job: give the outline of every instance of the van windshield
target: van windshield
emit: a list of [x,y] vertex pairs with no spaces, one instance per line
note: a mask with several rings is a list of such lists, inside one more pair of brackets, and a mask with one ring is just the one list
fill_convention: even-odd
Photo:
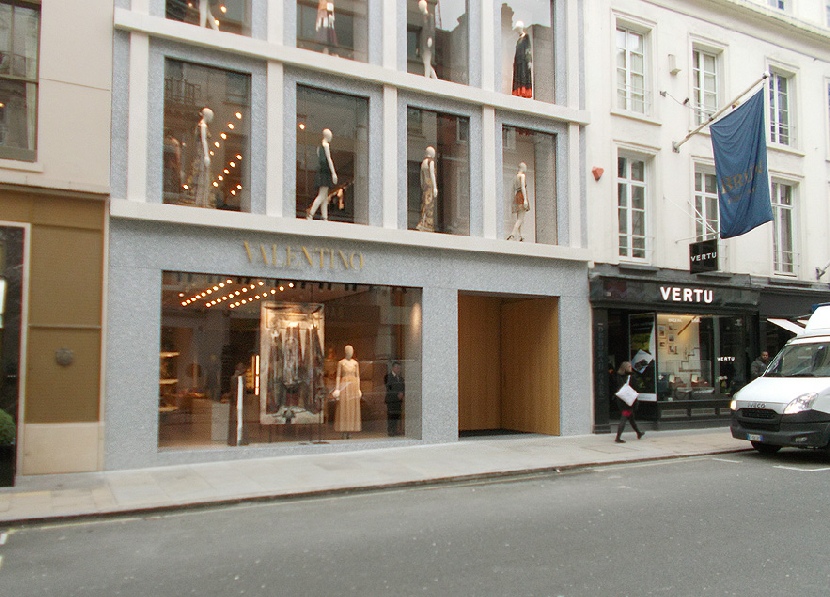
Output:
[[766,377],[830,377],[830,342],[817,342],[805,344],[795,344],[787,346],[774,358],[764,375]]

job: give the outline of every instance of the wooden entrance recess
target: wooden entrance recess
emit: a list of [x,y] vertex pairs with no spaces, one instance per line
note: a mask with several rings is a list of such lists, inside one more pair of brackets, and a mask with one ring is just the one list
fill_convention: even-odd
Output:
[[557,298],[509,298],[461,294],[459,298],[459,431],[509,430],[554,435],[559,435],[559,334]]

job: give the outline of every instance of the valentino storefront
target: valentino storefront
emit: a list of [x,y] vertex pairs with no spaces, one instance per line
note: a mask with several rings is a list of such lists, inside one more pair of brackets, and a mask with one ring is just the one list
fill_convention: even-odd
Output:
[[595,432],[607,432],[620,415],[612,398],[612,373],[626,360],[631,361],[635,372],[634,381],[640,394],[638,417],[663,427],[672,426],[680,427],[724,423],[728,418],[730,396],[749,381],[749,365],[758,353],[758,310],[760,291],[752,287],[749,276],[721,274],[691,276],[686,272],[650,268],[599,266],[591,272],[590,293],[593,312],[595,383]]
[[[347,239],[252,230],[234,224],[255,222],[248,214],[229,214],[223,228],[145,219],[126,202],[115,205],[111,226],[105,469],[117,469],[278,454],[306,454],[394,445],[456,441],[461,432],[499,429],[554,434],[590,432],[590,398],[583,382],[590,369],[561,363],[587,363],[589,318],[585,261],[457,250],[443,237],[443,248],[360,240],[353,224],[323,223],[327,231],[343,232]],[[172,213],[188,218],[195,210],[181,206]],[[374,230],[370,236],[376,239],[385,232]]]

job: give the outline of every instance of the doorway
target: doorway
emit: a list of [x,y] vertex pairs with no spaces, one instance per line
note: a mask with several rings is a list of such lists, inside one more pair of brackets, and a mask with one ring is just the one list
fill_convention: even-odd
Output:
[[0,486],[13,486],[15,477],[17,436],[16,425],[18,419],[22,316],[24,277],[24,228],[12,226],[0,226]]
[[472,434],[499,431],[509,431],[559,435],[560,431],[558,298],[513,298],[459,294],[459,432]]

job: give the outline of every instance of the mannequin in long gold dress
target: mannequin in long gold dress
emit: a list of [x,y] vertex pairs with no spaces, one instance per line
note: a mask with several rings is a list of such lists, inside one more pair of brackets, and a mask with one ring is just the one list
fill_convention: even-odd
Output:
[[360,401],[361,397],[359,364],[357,360],[353,359],[354,350],[352,346],[346,345],[344,352],[345,358],[339,361],[337,365],[337,372],[335,389],[333,395],[337,402],[337,407],[334,420],[334,430],[344,434],[344,439],[348,438],[350,433],[361,431],[361,422]]

